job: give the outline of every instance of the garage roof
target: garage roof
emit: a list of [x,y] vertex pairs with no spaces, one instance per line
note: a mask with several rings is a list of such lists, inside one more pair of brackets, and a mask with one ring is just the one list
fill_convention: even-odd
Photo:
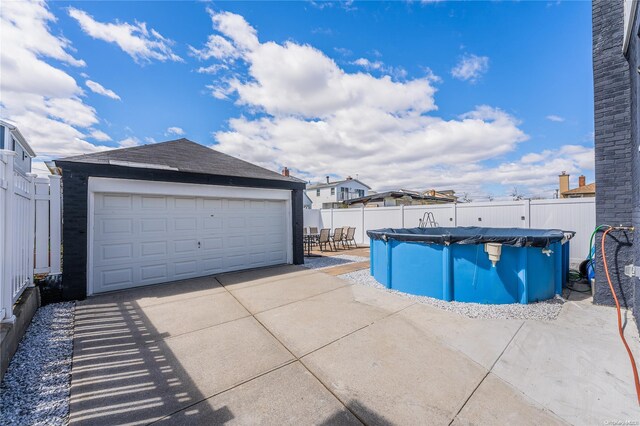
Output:
[[204,146],[184,138],[181,139],[127,148],[111,150],[59,159],[63,162],[70,162],[111,165],[128,167],[173,170],[182,172],[242,177],[293,182],[300,183],[305,181],[292,177],[284,176],[278,173],[228,155]]

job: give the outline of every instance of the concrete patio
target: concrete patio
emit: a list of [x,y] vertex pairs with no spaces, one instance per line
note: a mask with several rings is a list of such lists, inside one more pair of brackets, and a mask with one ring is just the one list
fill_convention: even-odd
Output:
[[[71,424],[144,424],[160,421],[170,424],[457,424],[589,424],[640,419],[628,359],[617,334],[614,309],[591,305],[590,299],[570,297],[557,321],[485,320],[470,319],[376,289],[350,283],[326,273],[293,266],[283,266],[136,289],[91,298],[77,304],[71,392]],[[628,321],[626,333],[636,354],[640,352],[634,321]]]

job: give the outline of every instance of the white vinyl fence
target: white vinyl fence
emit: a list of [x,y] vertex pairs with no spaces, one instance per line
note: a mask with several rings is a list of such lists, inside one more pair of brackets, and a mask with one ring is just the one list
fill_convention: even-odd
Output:
[[595,198],[531,200],[496,202],[458,203],[435,205],[387,207],[377,208],[331,209],[314,210],[304,209],[304,227],[333,228],[347,226],[356,227],[356,241],[360,244],[369,245],[369,240],[365,231],[382,228],[405,228],[417,227],[420,220],[427,211],[432,213],[438,226],[454,227],[459,226],[510,227],[540,229],[558,229],[577,232],[571,243],[570,257],[574,261],[586,258],[589,248],[589,238],[595,226]]
[[13,304],[17,301],[28,286],[33,286],[33,273],[60,273],[61,221],[60,177],[37,178],[32,174],[24,174],[14,168],[15,151],[0,150],[0,322],[13,322]]

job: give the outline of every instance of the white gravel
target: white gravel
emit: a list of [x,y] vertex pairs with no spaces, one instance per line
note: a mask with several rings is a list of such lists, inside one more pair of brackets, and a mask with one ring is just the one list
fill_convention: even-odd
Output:
[[370,260],[366,257],[346,255],[337,255],[333,256],[313,257],[305,257],[303,266],[310,269],[321,269],[341,265],[356,262],[361,262]]
[[556,319],[560,312],[564,301],[561,297],[557,296],[553,299],[541,302],[526,304],[508,304],[498,305],[458,302],[449,302],[425,296],[419,296],[388,289],[378,282],[370,275],[369,270],[365,269],[345,274],[339,275],[339,277],[354,283],[370,286],[377,288],[444,310],[462,315],[471,318],[496,319],[515,319],[552,320]]
[[37,310],[12,360],[0,386],[0,423],[4,425],[68,425],[70,379],[73,345],[74,303],[67,302],[47,305]]

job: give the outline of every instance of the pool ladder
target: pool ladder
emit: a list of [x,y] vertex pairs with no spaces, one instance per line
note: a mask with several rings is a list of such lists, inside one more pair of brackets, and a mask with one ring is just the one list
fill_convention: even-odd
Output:
[[419,219],[419,228],[435,227],[439,226],[435,220],[433,213],[428,211],[424,213],[422,219]]

